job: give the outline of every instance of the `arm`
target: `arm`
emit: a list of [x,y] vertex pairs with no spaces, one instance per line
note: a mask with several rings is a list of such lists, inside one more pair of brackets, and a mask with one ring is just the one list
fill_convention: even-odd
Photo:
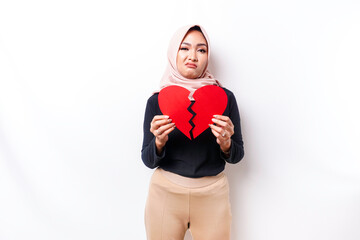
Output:
[[223,158],[229,163],[236,163],[240,161],[244,156],[244,150],[242,136],[240,120],[240,116],[236,100],[233,94],[232,96],[229,117],[232,121],[234,126],[234,133],[231,137],[232,142],[230,150],[230,154],[229,158]]
[[210,126],[214,135],[217,139],[217,143],[220,145],[221,153],[222,158],[229,163],[236,163],[240,161],[244,156],[244,152],[242,136],[240,122],[240,118],[236,100],[232,93],[229,97],[229,117],[220,115],[214,117],[213,121],[217,125],[211,124]]
[[154,168],[158,166],[160,161],[164,158],[165,154],[165,145],[168,139],[168,134],[175,129],[175,125],[171,121],[168,116],[160,115],[156,115],[156,109],[157,103],[156,98],[152,97],[148,100],[146,108],[144,120],[143,131],[144,133],[142,151],[142,159],[145,165],[150,168]]
[[164,150],[161,155],[158,155],[156,151],[155,138],[155,137],[150,131],[150,125],[153,118],[155,116],[154,101],[151,101],[151,97],[147,102],[144,119],[143,130],[143,143],[141,153],[142,160],[146,166],[150,168],[154,168],[158,166],[160,161],[164,156]]

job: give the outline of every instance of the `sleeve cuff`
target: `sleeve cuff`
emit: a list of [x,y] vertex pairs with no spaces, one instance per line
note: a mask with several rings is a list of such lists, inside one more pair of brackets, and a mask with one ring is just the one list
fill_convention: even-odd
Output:
[[155,137],[152,141],[154,142],[152,143],[153,145],[154,159],[157,159],[154,161],[158,162],[165,157],[165,154],[166,148],[165,146],[161,154],[159,155],[158,156],[155,142]]
[[232,158],[233,154],[233,142],[231,142],[230,151],[229,149],[229,154],[225,154],[220,148],[220,157],[227,162],[231,162],[229,160]]

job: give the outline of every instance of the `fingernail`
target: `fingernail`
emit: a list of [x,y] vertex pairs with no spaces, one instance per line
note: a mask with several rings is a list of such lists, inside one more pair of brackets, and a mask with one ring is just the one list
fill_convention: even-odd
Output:
[[213,115],[213,117],[217,118],[219,116],[217,115]]
[[165,115],[164,114],[164,118],[169,118],[169,116]]
[[171,119],[166,120],[169,122],[170,122],[173,120]]
[[215,121],[217,120],[214,118],[212,118],[213,123]]

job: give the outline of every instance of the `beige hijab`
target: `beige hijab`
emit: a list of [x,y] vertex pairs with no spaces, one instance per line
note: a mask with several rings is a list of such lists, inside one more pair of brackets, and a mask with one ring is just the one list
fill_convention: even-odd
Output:
[[208,60],[210,56],[210,46],[209,39],[204,29],[199,25],[188,25],[179,29],[174,35],[170,42],[168,49],[168,64],[166,68],[165,72],[160,83],[160,89],[157,91],[155,93],[166,87],[172,85],[177,85],[185,88],[190,91],[190,100],[192,95],[197,89],[207,85],[213,85],[222,86],[213,76],[209,71],[207,65],[203,73],[199,78],[193,79],[185,78],[179,73],[176,65],[176,61],[177,55],[180,45],[190,28],[195,26],[199,26],[207,42],[208,48]]

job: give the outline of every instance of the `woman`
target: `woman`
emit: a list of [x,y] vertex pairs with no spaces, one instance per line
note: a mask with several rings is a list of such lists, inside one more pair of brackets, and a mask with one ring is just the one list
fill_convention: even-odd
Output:
[[[226,107],[222,115],[214,115],[212,122],[207,129],[195,138],[190,138],[177,128],[170,117],[162,113],[159,106],[159,90],[148,99],[145,113],[144,128],[144,136],[142,150],[142,159],[145,165],[151,168],[156,168],[151,180],[145,212],[145,221],[147,238],[151,240],[183,239],[186,231],[189,228],[194,240],[216,240],[230,239],[231,213],[229,199],[229,188],[226,176],[223,171],[226,163],[237,163],[243,158],[244,154],[239,115],[237,104],[233,93],[225,88],[221,88],[226,95],[227,99]],[[170,43],[168,50],[168,65],[161,82],[160,90],[170,86],[179,86],[189,91],[189,99],[196,102],[195,94],[197,90],[205,86],[214,85],[221,87],[219,82],[211,75],[207,68],[210,51],[209,40],[206,33],[202,27],[198,25],[184,26],[176,32]]]

